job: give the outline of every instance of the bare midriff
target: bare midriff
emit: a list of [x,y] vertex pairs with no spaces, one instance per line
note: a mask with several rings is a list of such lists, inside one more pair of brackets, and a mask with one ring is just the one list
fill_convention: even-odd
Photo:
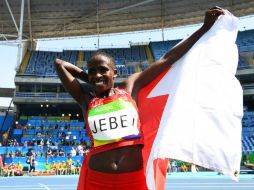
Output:
[[134,145],[130,146],[126,146],[99,153],[95,154],[90,157],[89,163],[89,167],[90,169],[106,173],[123,173],[137,171],[143,168],[142,149],[142,145]]

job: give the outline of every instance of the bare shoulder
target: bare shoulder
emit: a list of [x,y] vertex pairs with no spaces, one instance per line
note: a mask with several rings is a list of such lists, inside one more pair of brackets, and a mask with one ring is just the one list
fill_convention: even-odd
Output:
[[132,93],[135,88],[135,83],[140,74],[140,72],[136,73],[135,73],[130,76],[124,81],[122,83],[122,88],[124,89],[131,94],[132,94]]

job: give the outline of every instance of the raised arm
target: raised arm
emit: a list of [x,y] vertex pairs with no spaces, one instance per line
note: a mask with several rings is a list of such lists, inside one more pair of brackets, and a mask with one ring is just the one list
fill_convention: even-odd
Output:
[[215,7],[210,9],[206,12],[204,23],[200,29],[199,29],[188,38],[176,46],[168,52],[159,60],[152,64],[149,68],[142,72],[133,74],[133,75],[128,78],[124,83],[126,90],[128,90],[132,95],[135,100],[140,89],[142,88],[153,80],[160,74],[167,69],[174,63],[182,57],[202,36],[204,34],[210,29],[220,15],[224,14],[224,10],[218,7]]
[[68,62],[58,59],[56,59],[55,62],[55,66],[59,77],[63,84],[66,89],[71,95],[80,105],[87,104],[88,100],[88,93],[85,93],[81,86],[80,82],[76,79],[80,79],[84,81],[85,82],[87,82],[87,75],[83,70],[76,66]]

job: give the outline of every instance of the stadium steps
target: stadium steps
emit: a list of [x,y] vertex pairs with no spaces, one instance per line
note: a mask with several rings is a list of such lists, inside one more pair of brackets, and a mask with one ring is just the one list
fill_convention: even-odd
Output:
[[146,45],[145,48],[146,53],[149,65],[150,63],[151,65],[154,61],[154,57],[153,59],[152,53],[148,45]]
[[30,58],[32,52],[31,51],[27,51],[22,62],[21,66],[20,73],[23,73],[21,74],[25,73],[27,66],[29,62]]
[[80,67],[82,67],[84,65],[84,61],[85,53],[84,51],[79,51],[78,54],[77,66]]

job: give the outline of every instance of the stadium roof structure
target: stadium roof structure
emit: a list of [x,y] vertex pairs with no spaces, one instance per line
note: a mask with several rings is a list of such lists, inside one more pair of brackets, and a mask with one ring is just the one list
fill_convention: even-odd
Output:
[[62,37],[95,35],[143,30],[158,29],[198,23],[203,21],[205,10],[216,5],[227,9],[237,16],[244,16],[254,14],[254,0],[162,0],[53,0],[0,0],[0,41],[13,40],[27,40]]

